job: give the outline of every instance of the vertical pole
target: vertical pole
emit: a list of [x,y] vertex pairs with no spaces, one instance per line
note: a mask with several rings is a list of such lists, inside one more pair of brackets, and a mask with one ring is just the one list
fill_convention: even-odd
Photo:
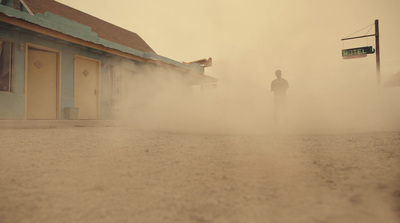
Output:
[[377,79],[377,83],[380,84],[380,54],[379,37],[379,22],[377,18],[375,21],[375,37],[376,55],[376,67]]

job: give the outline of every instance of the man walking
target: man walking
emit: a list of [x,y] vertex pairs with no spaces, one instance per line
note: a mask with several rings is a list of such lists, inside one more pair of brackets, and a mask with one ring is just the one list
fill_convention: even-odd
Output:
[[282,73],[279,69],[275,71],[276,79],[271,82],[271,90],[274,94],[274,116],[276,123],[280,123],[278,122],[282,119],[282,115],[283,117],[285,112],[286,97],[286,93],[289,86],[288,82],[286,79],[282,78]]

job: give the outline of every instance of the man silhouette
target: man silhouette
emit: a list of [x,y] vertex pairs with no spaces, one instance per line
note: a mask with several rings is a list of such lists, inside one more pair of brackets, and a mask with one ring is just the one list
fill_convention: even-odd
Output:
[[287,90],[289,86],[288,82],[286,79],[282,78],[282,73],[279,69],[275,71],[276,79],[271,82],[271,90],[274,94],[274,117],[276,122],[279,122],[283,114],[281,113],[285,113],[286,95]]

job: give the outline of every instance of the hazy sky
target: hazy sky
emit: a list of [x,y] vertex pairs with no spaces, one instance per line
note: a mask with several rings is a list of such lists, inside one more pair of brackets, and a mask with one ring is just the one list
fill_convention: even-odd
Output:
[[[139,34],[158,54],[179,61],[191,61],[204,58],[212,57],[215,65],[205,73],[217,77],[231,74],[245,78],[255,78],[272,74],[275,69],[280,68],[287,74],[316,74],[344,69],[365,69],[374,73],[375,65],[375,54],[363,59],[342,60],[341,49],[370,45],[375,46],[374,37],[342,42],[341,39],[373,23],[376,18],[380,21],[382,74],[384,78],[400,69],[400,0],[338,0],[334,1],[318,0],[205,0],[201,1],[181,0],[149,0],[145,1],[125,0],[106,1],[102,0],[57,0],[60,2],[124,28]],[[369,27],[354,35],[374,34],[374,26],[368,33]]]

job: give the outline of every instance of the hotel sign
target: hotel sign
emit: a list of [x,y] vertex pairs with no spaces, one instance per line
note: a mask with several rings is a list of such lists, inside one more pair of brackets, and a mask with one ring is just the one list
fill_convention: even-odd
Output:
[[358,58],[362,57],[366,57],[368,55],[366,54],[371,54],[375,53],[375,49],[372,48],[372,46],[367,46],[369,47],[363,47],[347,49],[342,50],[342,57],[345,59]]

